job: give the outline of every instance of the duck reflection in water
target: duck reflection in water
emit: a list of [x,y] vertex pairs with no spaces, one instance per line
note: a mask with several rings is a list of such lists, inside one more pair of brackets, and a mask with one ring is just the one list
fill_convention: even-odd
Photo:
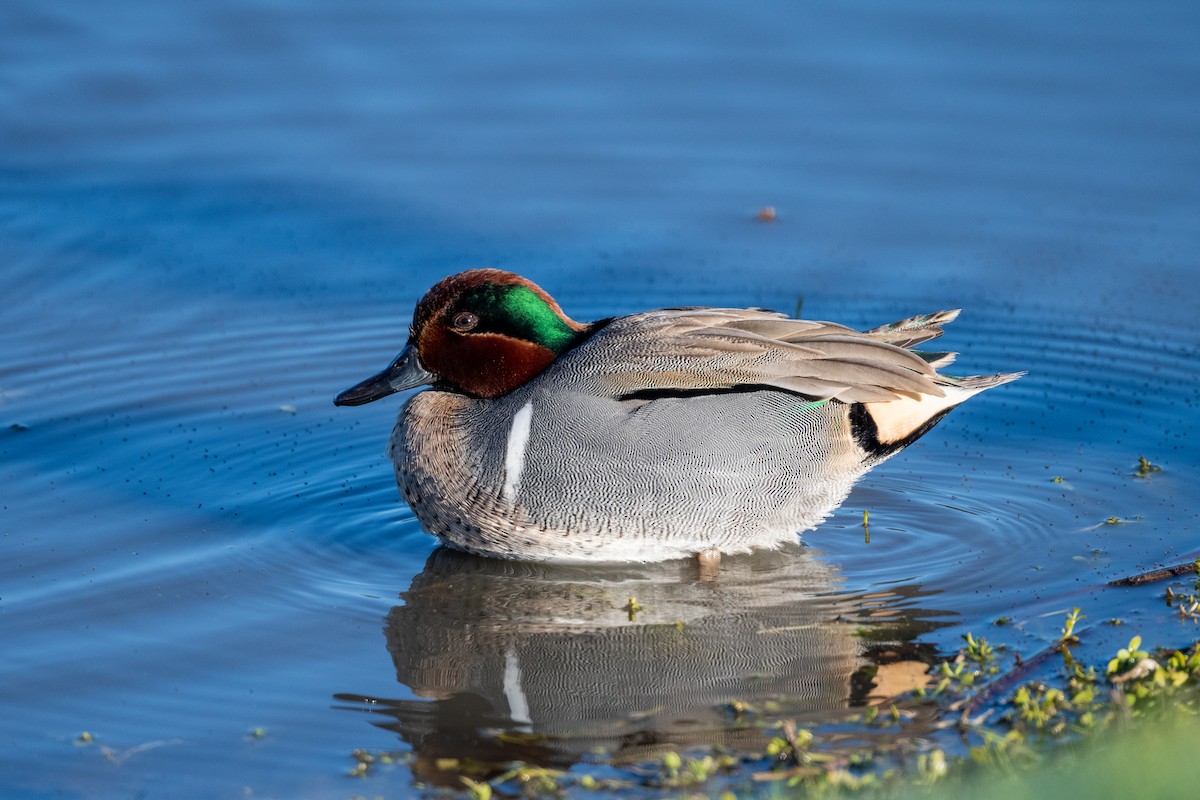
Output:
[[440,770],[439,760],[460,759],[500,768],[512,760],[560,769],[599,753],[613,762],[634,762],[668,750],[718,746],[736,753],[760,752],[771,734],[744,717],[796,720],[800,725],[817,725],[856,713],[858,707],[923,684],[931,650],[912,641],[948,615],[920,609],[921,591],[910,585],[868,595],[839,594],[837,570],[799,546],[724,559],[719,583],[701,579],[695,561],[604,567],[575,567],[499,561],[438,549],[387,617],[385,634],[398,679],[421,700],[392,700],[339,693],[337,699],[372,712],[375,724],[396,731],[412,749],[414,779],[461,788],[456,773]]

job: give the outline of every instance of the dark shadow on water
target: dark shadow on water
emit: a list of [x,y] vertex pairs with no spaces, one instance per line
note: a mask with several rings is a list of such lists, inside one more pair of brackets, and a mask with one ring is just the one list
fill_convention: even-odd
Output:
[[932,647],[915,640],[954,615],[921,607],[931,595],[912,584],[859,595],[838,593],[839,571],[811,551],[799,547],[724,559],[718,581],[701,581],[697,565],[689,561],[634,566],[570,567],[501,562],[438,549],[387,617],[384,632],[398,681],[419,699],[388,699],[344,692],[335,696],[347,709],[370,712],[372,724],[396,732],[412,750],[414,779],[459,787],[457,773],[438,768],[438,759],[469,759],[485,777],[512,761],[561,768],[595,757],[615,763],[633,763],[669,750],[715,746],[736,754],[762,753],[773,722],[787,718],[809,728],[846,719],[861,709],[924,683],[927,666],[937,656]]

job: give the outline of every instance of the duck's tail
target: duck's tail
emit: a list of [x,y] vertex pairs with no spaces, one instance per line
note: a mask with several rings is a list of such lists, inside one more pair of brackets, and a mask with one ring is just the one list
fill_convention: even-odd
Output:
[[[891,401],[859,404],[851,413],[856,435],[863,448],[883,458],[912,443],[930,429],[953,408],[982,391],[1015,380],[1025,372],[959,377],[939,375],[936,382],[945,394],[941,396],[926,394],[919,397],[900,397]],[[908,348],[936,338],[943,333],[942,326],[958,317],[960,310],[948,310],[913,317],[867,331],[868,335],[897,346]],[[936,370],[952,364],[957,354],[950,352],[931,352],[913,351]]]
[[951,410],[971,397],[987,389],[1015,380],[1026,373],[1020,372],[962,377],[940,376],[939,385],[943,388],[944,396],[923,395],[918,399],[903,397],[891,401],[859,404],[851,411],[851,419],[856,437],[863,449],[880,458],[891,455],[914,442],[932,428]]
[[1024,370],[1020,372],[961,377],[941,376],[947,382],[960,390],[968,392],[962,399],[966,399],[974,394],[989,388],[1011,382],[1027,374]]
[[900,321],[878,327],[864,332],[869,336],[900,347],[910,348],[915,345],[939,337],[944,333],[942,326],[956,320],[962,309],[951,309],[907,318]]
[[953,408],[975,395],[989,388],[1013,381],[1025,374],[1024,372],[962,377],[941,376],[939,382],[944,392],[944,396],[923,395],[918,399],[903,397],[891,401],[859,404],[861,410],[852,411],[856,437],[865,450],[879,456],[890,455],[914,442],[935,425]]

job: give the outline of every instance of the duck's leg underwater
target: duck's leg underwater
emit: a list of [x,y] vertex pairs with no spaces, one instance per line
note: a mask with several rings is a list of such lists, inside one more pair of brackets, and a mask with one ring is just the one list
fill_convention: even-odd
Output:
[[721,551],[714,547],[700,552],[696,556],[699,569],[699,580],[706,582],[714,582],[718,577],[721,558]]

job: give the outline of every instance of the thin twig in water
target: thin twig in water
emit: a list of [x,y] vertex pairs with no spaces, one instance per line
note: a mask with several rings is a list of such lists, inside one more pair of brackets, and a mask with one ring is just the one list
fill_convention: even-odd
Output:
[[1145,572],[1108,582],[1107,586],[1120,587],[1138,586],[1190,574],[1197,575],[1197,561],[1194,559],[1186,563]]

